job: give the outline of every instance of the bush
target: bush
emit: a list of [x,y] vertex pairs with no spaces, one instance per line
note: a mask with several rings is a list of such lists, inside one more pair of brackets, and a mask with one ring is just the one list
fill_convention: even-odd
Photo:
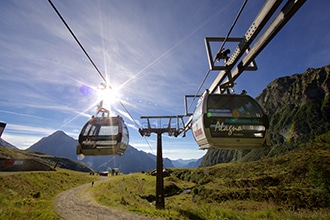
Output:
[[39,191],[37,192],[32,194],[32,197],[35,198],[40,198],[41,196],[41,192]]
[[326,164],[316,164],[314,163],[309,165],[308,169],[307,176],[310,182],[315,188],[314,195],[318,201],[318,205],[321,207],[328,207],[329,205],[328,201],[330,200],[330,169],[328,165]]

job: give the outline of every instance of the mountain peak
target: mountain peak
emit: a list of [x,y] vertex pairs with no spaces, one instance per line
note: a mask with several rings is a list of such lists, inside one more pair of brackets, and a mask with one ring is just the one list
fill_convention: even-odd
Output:
[[64,131],[58,130],[56,131],[47,137],[58,136],[68,136]]
[[47,137],[45,137],[40,140],[36,143],[31,146],[28,150],[38,151],[44,153],[50,154],[56,156],[66,157],[71,158],[76,158],[75,151],[76,153],[76,151],[75,147],[78,145],[78,141],[68,135],[62,131],[55,131],[55,132]]

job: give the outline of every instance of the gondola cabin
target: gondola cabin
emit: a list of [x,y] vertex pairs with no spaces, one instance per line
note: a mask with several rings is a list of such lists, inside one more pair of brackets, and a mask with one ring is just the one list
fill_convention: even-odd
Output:
[[123,155],[128,145],[129,139],[129,135],[127,127],[122,117],[118,116],[116,117],[92,117],[84,126],[79,136],[79,144],[77,148],[76,154],[78,155],[82,154],[87,156],[110,155]]
[[207,90],[201,97],[193,114],[192,125],[192,132],[195,139],[201,149],[215,148],[220,149],[245,149],[262,147],[266,146],[270,146],[269,123],[267,115],[263,111],[259,104],[250,96],[243,94],[210,94]]

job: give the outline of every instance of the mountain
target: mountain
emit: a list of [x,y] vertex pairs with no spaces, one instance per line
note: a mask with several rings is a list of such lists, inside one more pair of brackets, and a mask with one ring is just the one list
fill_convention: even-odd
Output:
[[327,132],[330,127],[330,65],[316,69],[309,68],[304,74],[296,74],[291,76],[279,78],[270,83],[267,87],[257,98],[261,105],[264,106],[270,117],[270,121],[273,144],[275,145],[289,143],[298,143],[305,142],[316,137],[318,135]]
[[[156,157],[147,153],[143,151],[138,150],[135,148],[129,145],[126,150],[123,156],[86,156],[83,161],[89,166],[98,171],[107,171],[113,168],[119,168],[120,171],[125,174],[133,172],[145,172],[155,168],[156,166]],[[163,158],[164,168],[174,167],[169,159]]]
[[330,65],[319,68],[310,68],[301,74],[295,74],[291,76],[280,77],[271,82],[267,86],[256,99],[265,110],[269,117],[270,121],[270,131],[272,139],[272,147],[261,148],[250,150],[209,150],[204,157],[200,166],[203,167],[213,165],[219,163],[224,163],[234,161],[254,161],[264,157],[270,157],[285,153],[298,147],[300,143],[305,143],[313,139],[318,135],[325,133],[330,130]]
[[192,161],[185,165],[184,168],[195,168],[199,167],[201,162],[203,159],[203,157],[201,157],[201,158],[195,161]]
[[199,167],[200,163],[202,158],[198,159],[190,159],[186,160],[180,159],[176,160],[172,160],[172,165],[173,163],[174,167],[179,168],[195,168]]
[[68,158],[73,159],[77,159],[77,157],[75,153],[76,151],[76,146],[78,145],[78,141],[71,137],[67,135],[62,131],[57,131],[47,137],[45,137],[40,140],[36,143],[31,146],[28,150],[41,152],[44,153],[55,156]]
[[172,160],[172,165],[173,163],[174,167],[184,167],[188,164],[192,162],[196,162],[198,160],[196,159],[192,159],[186,160],[182,159],[178,159],[176,160]]
[[[176,167],[173,165],[173,161],[168,158],[163,158],[163,166],[167,168],[174,167]],[[156,155],[149,153],[147,153],[149,157],[153,159],[153,161],[156,161]]]
[[2,146],[6,148],[12,148],[16,149],[17,148],[13,145],[9,143],[1,138],[0,139],[0,146]]
[[[140,151],[129,145],[123,156],[87,156],[81,161],[88,166],[97,171],[105,171],[111,168],[118,168],[124,173],[147,171],[156,167],[156,156],[142,151]],[[31,146],[28,150],[40,152],[48,154],[59,157],[63,157],[75,160],[77,159],[76,150],[76,146],[78,145],[78,141],[67,135],[62,131],[57,131],[49,136],[43,138],[39,141]],[[163,159],[164,168],[169,168],[174,167],[170,159],[164,157]]]

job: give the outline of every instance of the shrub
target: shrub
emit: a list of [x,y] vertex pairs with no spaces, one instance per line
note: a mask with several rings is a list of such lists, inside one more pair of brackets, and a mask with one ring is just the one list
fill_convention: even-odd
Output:
[[35,198],[40,198],[41,196],[41,192],[39,191],[37,192],[32,194],[32,197]]
[[307,176],[310,182],[315,188],[314,195],[318,201],[318,205],[321,207],[328,207],[329,205],[328,200],[329,202],[330,196],[330,169],[328,165],[326,164],[317,164],[313,163],[309,165],[308,169]]

